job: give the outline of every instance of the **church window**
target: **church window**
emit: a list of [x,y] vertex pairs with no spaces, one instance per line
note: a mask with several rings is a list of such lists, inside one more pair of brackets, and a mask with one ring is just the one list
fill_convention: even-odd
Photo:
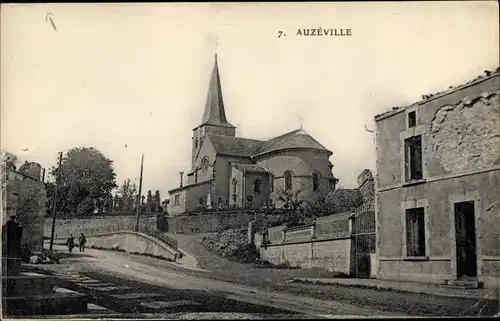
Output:
[[198,138],[196,138],[195,141],[195,149],[199,148],[198,147]]
[[269,186],[271,194],[274,190],[274,175],[270,174],[269,178],[269,182],[270,186]]
[[260,193],[261,191],[261,184],[262,182],[260,178],[257,178],[254,182],[254,193]]
[[287,191],[291,191],[292,189],[292,173],[290,171],[286,171],[284,174],[285,182],[285,190]]
[[313,191],[318,191],[319,188],[318,175],[317,173],[313,173],[312,176],[312,185]]
[[174,198],[174,205],[180,205],[180,195],[175,195]]
[[201,162],[201,166],[203,170],[203,171],[207,171],[209,166],[209,161],[208,157],[204,157]]

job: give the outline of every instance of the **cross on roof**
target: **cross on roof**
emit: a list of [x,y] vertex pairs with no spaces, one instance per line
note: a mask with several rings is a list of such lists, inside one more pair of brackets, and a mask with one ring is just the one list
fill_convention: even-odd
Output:
[[218,37],[216,34],[215,39],[215,57],[217,57],[217,52],[219,45]]

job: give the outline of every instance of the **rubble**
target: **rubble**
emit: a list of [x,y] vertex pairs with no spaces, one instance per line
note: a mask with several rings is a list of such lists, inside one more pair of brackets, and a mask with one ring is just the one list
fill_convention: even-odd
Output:
[[218,232],[218,233],[209,235],[203,238],[201,242],[207,250],[225,258],[242,263],[249,263],[254,262],[259,255],[253,244],[248,244],[247,231],[246,229],[227,229]]

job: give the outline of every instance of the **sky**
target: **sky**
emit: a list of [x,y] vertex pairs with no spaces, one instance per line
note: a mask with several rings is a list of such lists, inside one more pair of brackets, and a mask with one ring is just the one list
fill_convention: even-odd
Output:
[[[397,106],[407,105],[419,100],[421,95],[433,93],[458,85],[499,66],[499,19],[497,1],[451,2],[320,3],[132,4],[1,4],[1,96],[1,148],[16,154],[21,161],[35,161],[48,168],[56,164],[58,152],[81,146],[95,147],[112,160],[119,185],[126,177],[138,181],[141,153],[145,153],[143,191],[159,189],[163,199],[171,189],[179,186],[179,171],[187,172],[191,165],[191,130],[200,124],[216,50],[227,117],[237,128],[237,136],[256,139],[268,139],[302,127],[332,152],[333,174],[340,179],[339,185],[346,188],[357,187],[356,177],[365,168],[375,171],[375,134],[367,131],[375,129],[374,116]],[[351,37],[330,37],[296,36],[297,29],[322,28],[351,29]]]

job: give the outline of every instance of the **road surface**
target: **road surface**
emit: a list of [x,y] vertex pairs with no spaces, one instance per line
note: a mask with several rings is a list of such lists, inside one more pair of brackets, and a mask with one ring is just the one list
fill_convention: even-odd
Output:
[[[90,249],[86,249],[84,254],[75,253],[58,265],[45,265],[44,268],[52,269],[66,282],[64,286],[92,295],[99,304],[123,313],[144,313],[156,317],[158,313],[187,312],[222,312],[262,314],[267,318],[294,314],[293,318],[302,317],[361,316],[404,316],[404,313],[395,313],[339,302],[277,292],[191,274],[164,261],[120,252]],[[59,246],[55,249],[65,249]]]
[[[262,312],[266,318],[277,317],[292,313],[300,313],[300,317],[393,316],[462,316],[493,315],[498,312],[498,302],[460,298],[452,298],[420,294],[336,286],[321,286],[309,284],[289,284],[279,280],[270,283],[268,279],[277,273],[272,271],[261,271],[261,277],[254,277],[255,280],[249,280],[247,271],[241,268],[241,279],[234,275],[225,277],[224,269],[217,271],[205,271],[198,269],[185,269],[169,262],[147,257],[112,251],[87,249],[83,255],[77,252],[57,265],[45,265],[44,268],[56,271],[66,280],[64,286],[80,292],[94,295],[94,302],[122,313],[147,313],[144,315],[164,318],[166,312],[214,312],[253,313],[254,318],[260,318],[256,313]],[[67,251],[63,246],[56,249]]]

